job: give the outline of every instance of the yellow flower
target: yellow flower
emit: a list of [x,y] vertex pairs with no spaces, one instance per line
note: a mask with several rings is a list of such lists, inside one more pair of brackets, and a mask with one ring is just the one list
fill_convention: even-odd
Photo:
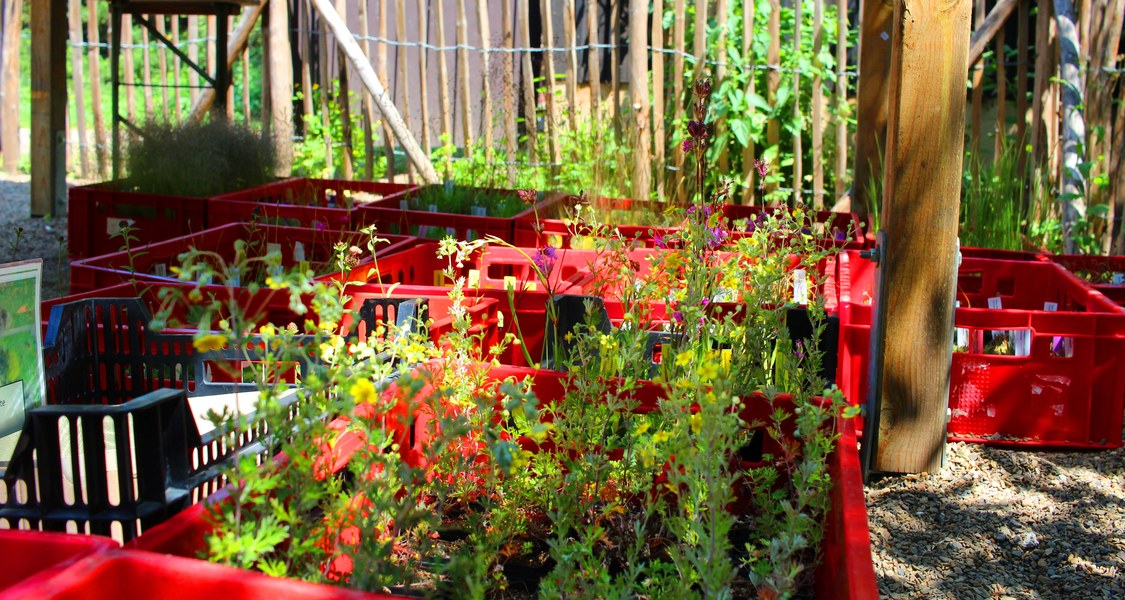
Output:
[[349,390],[356,404],[374,404],[376,395],[374,384],[368,379],[364,378],[356,381]]
[[272,336],[276,334],[276,330],[273,324],[265,324],[260,327],[259,330],[260,335],[265,336]]
[[684,367],[688,366],[692,362],[693,356],[692,352],[689,350],[681,352],[676,356],[675,363],[677,366]]
[[670,432],[662,430],[655,433],[652,437],[653,443],[656,444],[664,443],[672,437]]
[[650,423],[646,422],[642,422],[636,429],[635,433],[638,435],[642,435],[650,429]]
[[227,336],[219,334],[206,334],[196,338],[193,343],[194,348],[200,352],[209,352],[222,350],[225,346],[227,342]]
[[698,435],[702,428],[702,417],[701,413],[696,413],[691,415],[690,419],[690,423],[693,434]]

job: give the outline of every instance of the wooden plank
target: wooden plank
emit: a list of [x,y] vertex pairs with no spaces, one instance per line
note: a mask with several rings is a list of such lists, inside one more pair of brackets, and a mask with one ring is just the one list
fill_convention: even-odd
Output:
[[568,68],[566,77],[567,111],[569,125],[572,130],[576,129],[578,123],[577,114],[577,81],[578,73],[576,25],[575,0],[564,0],[564,45],[567,49],[567,60]]
[[[269,47],[268,51],[270,128],[277,157],[277,176],[289,176],[292,167],[293,147],[293,120],[292,115],[293,71],[289,32],[289,16],[287,2],[268,2],[267,10],[270,26],[265,35],[265,44]],[[247,13],[242,17],[248,25],[244,28],[247,39],[254,19],[251,15],[254,7],[243,9]],[[243,28],[239,28],[234,41],[237,47]]]
[[1049,92],[1049,80],[1053,75],[1053,56],[1050,50],[1053,40],[1052,10],[1049,2],[1042,0],[1038,4],[1036,27],[1036,60],[1031,123],[1031,135],[1032,157],[1037,165],[1046,157],[1046,127],[1044,116],[1046,108],[1050,101]]
[[[170,118],[168,95],[168,73],[167,50],[164,44],[158,41],[156,45],[157,49],[157,59],[160,76],[160,95],[162,103],[161,112],[165,123],[169,122]],[[164,15],[153,15],[149,18],[154,22],[156,31],[162,35],[165,33],[165,19]]]
[[706,61],[707,57],[706,47],[707,33],[707,24],[710,6],[710,0],[699,0],[694,3],[693,47],[692,54],[694,60],[692,74],[692,78],[697,81],[711,73],[709,66]]
[[[301,52],[301,64],[302,118],[303,122],[311,118],[314,113],[312,80],[311,73],[312,37],[314,32],[309,8],[305,2],[298,2],[298,10],[300,30],[297,35]],[[367,2],[359,3],[366,6]],[[268,72],[268,66],[264,69]]]
[[[441,135],[447,136],[450,143],[454,140],[453,123],[453,115],[450,98],[450,86],[448,70],[446,43],[444,9],[443,8],[444,2],[435,2],[433,6],[437,25],[437,36],[436,45],[444,49],[438,51],[438,69],[439,101],[441,112]],[[446,165],[446,176],[450,177],[449,165]]]
[[[672,77],[672,85],[673,125],[681,129],[673,131],[673,137],[678,140],[684,134],[683,125],[685,112],[684,89],[686,38],[687,23],[684,0],[674,0],[673,7],[674,18],[673,22],[672,59],[673,72]],[[686,192],[684,188],[687,177],[675,177],[676,183],[671,194],[675,200],[683,198],[682,194]],[[674,173],[682,174],[685,162],[685,156],[683,152],[673,152]]]
[[[551,172],[556,174],[561,162],[561,154],[559,140],[559,114],[556,99],[556,73],[554,61],[555,51],[550,50],[543,52],[543,70],[545,81],[546,121],[548,145],[551,158]],[[542,0],[540,5],[541,9],[542,29],[541,47],[545,49],[554,47],[554,34],[550,0]]]
[[[726,50],[727,38],[726,34],[728,15],[728,5],[727,0],[717,0],[715,7],[716,28],[718,32],[718,37],[715,43],[715,57],[718,63],[715,67],[713,87],[717,90],[726,76],[726,65],[729,55]],[[724,173],[730,173],[730,149],[734,143],[732,142],[723,147],[718,158],[719,170]]]
[[602,91],[601,78],[601,61],[602,49],[597,47],[601,42],[599,13],[598,8],[599,0],[587,0],[588,30],[588,38],[587,42],[590,47],[587,54],[588,78],[591,91],[591,109],[596,123],[601,115],[601,95]]
[[846,75],[847,69],[847,41],[848,21],[847,0],[837,0],[837,36],[836,67],[838,72],[835,92],[836,110],[836,130],[835,199],[838,203],[844,196],[846,192],[846,171],[848,156],[847,122],[845,117],[847,104],[848,80]]
[[65,164],[66,74],[67,7],[65,3],[52,0],[30,0],[31,46],[31,215],[44,216],[65,212],[66,203]]
[[[190,60],[195,64],[199,64],[199,56],[198,41],[199,34],[198,15],[188,15],[186,22],[187,32],[186,37],[186,41],[188,45],[187,53]],[[189,94],[193,105],[194,105],[201,91],[199,88],[200,82],[200,78],[197,72],[193,69],[188,69],[188,81],[190,88]]]
[[23,0],[3,0],[2,5],[2,20],[0,24],[3,28],[0,37],[0,112],[0,146],[3,156],[3,169],[10,175],[14,175],[18,172],[21,146],[20,137],[20,58],[21,32],[23,17]]
[[655,172],[653,178],[655,182],[657,199],[661,201],[665,201],[665,187],[666,171],[665,166],[667,141],[665,132],[664,113],[664,45],[663,13],[664,5],[664,0],[656,0],[653,19],[651,25],[652,71],[652,100],[653,162]]
[[[767,91],[766,101],[772,106],[776,103],[780,84],[780,15],[781,5],[780,0],[769,0],[770,10],[768,24],[768,30],[770,41],[767,51]],[[780,125],[777,118],[770,118],[767,123],[767,150],[771,148],[780,149]],[[770,171],[776,173],[780,155],[770,162]],[[769,184],[766,189],[770,191],[776,188],[776,184]]]
[[466,154],[470,153],[474,144],[473,125],[473,116],[471,90],[469,81],[470,77],[468,54],[468,22],[466,12],[465,0],[457,0],[457,40],[459,48],[457,49],[459,90],[462,112],[462,139]]
[[[383,142],[386,165],[386,181],[393,181],[397,170],[396,168],[394,151],[395,143],[394,135],[389,123],[384,119],[383,124]],[[375,74],[379,82],[388,80],[386,43],[381,41],[376,44]],[[380,40],[387,40],[387,5],[390,0],[379,0],[377,16],[377,35]],[[394,101],[393,90],[387,90],[390,95],[387,99],[393,107]],[[369,61],[365,55],[362,60]],[[314,6],[318,4],[314,2]]]
[[[524,118],[529,160],[533,164],[537,162],[538,156],[536,144],[538,135],[537,108],[533,67],[530,52],[524,51],[521,55],[523,88],[524,94]],[[536,0],[519,0],[517,15],[519,20],[520,44],[523,48],[531,48],[529,15],[531,2]]]
[[332,31],[337,43],[342,46],[367,92],[373,96],[385,122],[389,124],[410,161],[417,167],[423,180],[427,183],[439,183],[439,178],[428,158],[421,150],[367,59],[349,30],[345,22],[336,12],[328,0],[310,0]]
[[622,134],[621,127],[622,123],[621,112],[620,81],[620,65],[621,59],[620,54],[622,27],[620,16],[620,0],[612,0],[610,20],[610,35],[612,47],[610,53],[611,68],[610,97],[612,105],[613,125],[616,139],[620,141]]
[[240,57],[242,81],[241,90],[242,111],[245,125],[250,126],[252,118],[250,96],[250,78],[249,59],[250,61],[249,48],[243,50],[242,56]]
[[[180,85],[182,74],[182,69],[181,60],[178,54],[173,53],[172,60],[172,85],[175,86],[172,91],[172,113],[173,119],[178,123],[181,119],[181,92]],[[178,16],[172,18],[171,39],[174,45],[178,48],[180,47],[180,20]]]
[[[757,74],[757,57],[753,55],[752,43],[753,39],[753,29],[756,12],[756,0],[743,0],[742,54],[745,67],[749,73],[746,93],[748,97],[756,93],[755,91]],[[755,143],[752,136],[743,148],[742,157],[742,165],[744,186],[742,192],[742,203],[750,205],[755,204],[755,196],[756,184],[754,179],[756,171],[753,165],[755,158]]]
[[[351,119],[351,101],[349,91],[348,67],[346,57],[342,50],[338,46],[336,63],[337,73],[337,85],[335,91],[335,102],[340,113],[342,170],[343,178],[349,180],[354,179],[354,158],[353,139]],[[346,0],[335,0],[336,11],[343,15],[347,15],[347,5]]]
[[647,32],[644,25],[648,14],[648,0],[630,0],[629,9],[629,22],[634,25],[631,29],[629,37],[630,77],[630,97],[634,110],[633,126],[636,138],[634,148],[633,183],[633,198],[648,199],[651,191],[650,157],[651,133],[648,124],[650,116],[648,82],[648,53]]
[[1007,86],[1005,40],[1005,34],[1002,28],[996,36],[995,56],[997,57],[997,69],[996,74],[997,80],[996,95],[997,99],[996,116],[995,143],[994,156],[999,156],[1006,144],[1006,135],[1007,125],[1006,121],[1007,97]]
[[[71,45],[71,70],[73,82],[73,99],[74,117],[73,121],[78,131],[77,150],[80,172],[84,178],[93,178],[88,149],[89,142],[86,124],[85,91],[85,70],[83,53],[80,45]],[[68,20],[70,37],[75,40],[82,40],[81,0],[68,0]],[[70,137],[68,131],[67,140]]]
[[516,182],[516,166],[518,137],[517,122],[519,116],[516,107],[516,97],[519,92],[516,82],[514,52],[515,44],[512,2],[502,2],[502,46],[510,51],[502,54],[503,115],[502,120],[504,124],[507,170],[509,187],[514,186]]
[[[362,94],[360,102],[362,114],[364,159],[364,179],[373,181],[374,173],[375,147],[373,137],[373,129],[375,121],[373,101],[368,94]],[[370,63],[370,24],[367,10],[368,2],[360,0],[357,4],[357,15],[361,40],[359,42],[361,51]],[[425,105],[425,67],[426,51],[423,47],[419,51],[422,76],[420,82],[422,105],[424,144],[427,154],[429,149],[428,129],[425,122],[427,113]],[[426,38],[425,34],[426,26],[424,15],[419,15],[420,33],[419,39],[424,42]]]
[[492,106],[490,57],[489,50],[491,43],[491,36],[488,7],[486,0],[477,0],[476,5],[480,38],[481,74],[482,87],[481,104],[482,108],[481,117],[481,124],[483,143],[486,155],[486,161],[491,164],[493,157],[493,111]]
[[135,84],[135,65],[133,43],[133,31],[131,15],[123,15],[122,24],[122,49],[121,53],[122,67],[121,80],[123,87],[127,92],[125,97],[126,103],[126,115],[130,122],[137,123]]
[[155,121],[156,117],[154,96],[153,92],[151,72],[152,70],[150,45],[151,43],[148,27],[141,27],[142,55],[142,84],[143,88],[142,93],[144,104],[146,120],[150,120]]
[[[986,47],[1003,27],[1007,20],[1018,5],[1031,0],[998,0],[992,10],[980,21],[974,22],[974,30],[970,42],[969,62],[970,66],[976,64]],[[978,10],[983,12],[983,4]]]
[[875,470],[882,472],[935,472],[942,467],[946,428],[946,410],[949,392],[956,272],[956,256],[965,108],[964,79],[966,73],[971,1],[953,0],[940,4],[922,0],[901,0],[895,4],[890,82],[890,113],[888,117],[884,223],[888,242],[880,265],[887,283],[884,296],[877,300],[883,309],[885,335],[880,419]]
[[90,80],[91,104],[97,171],[99,178],[104,178],[108,171],[108,148],[101,91],[101,74],[99,54],[98,48],[100,44],[98,22],[98,4],[96,0],[87,0],[87,39],[90,45],[88,49],[88,64]]
[[883,181],[883,161],[887,122],[890,56],[890,38],[892,26],[893,6],[883,0],[863,0],[861,21],[863,25],[859,37],[859,52],[857,96],[858,109],[857,114],[854,173],[851,209],[859,218],[861,223],[866,224],[870,207],[876,201],[875,190],[869,189],[872,183]]
[[[800,93],[800,83],[801,73],[799,69],[795,69],[793,73],[792,84],[793,112],[794,123],[802,124],[795,128],[795,133],[793,137],[793,178],[792,185],[793,191],[792,199],[794,207],[803,203],[803,150],[802,145],[803,115],[801,110]],[[793,37],[794,51],[796,56],[802,55],[802,38],[801,31],[804,27],[794,27]],[[794,11],[794,23],[803,23],[803,16],[802,11],[803,1],[793,3]]]
[[1083,112],[1082,84],[1079,63],[1081,55],[1073,4],[1071,0],[1054,0],[1055,18],[1059,40],[1061,81],[1066,83],[1060,87],[1062,110],[1062,172],[1060,201],[1063,208],[1062,217],[1064,249],[1067,254],[1074,254],[1078,252],[1073,230],[1075,224],[1086,218],[1086,179],[1079,165],[1085,162],[1086,127]]
[[[396,49],[398,73],[396,82],[401,91],[401,113],[404,121],[408,127],[411,121],[410,108],[412,104],[409,82],[409,64],[407,47],[401,46]],[[397,0],[396,7],[396,38],[401,43],[408,42],[406,31],[406,5],[405,0]],[[408,179],[412,184],[415,180],[416,170],[412,165],[407,169]],[[359,4],[363,4],[363,0],[359,0]]]
[[[981,147],[981,117],[983,97],[983,77],[984,65],[979,61],[971,66],[970,70],[972,107],[971,112],[970,141],[969,151],[976,157]],[[982,27],[985,16],[985,0],[974,0],[973,21],[974,31]],[[971,168],[979,164],[979,160],[971,162]]]
[[824,119],[823,103],[824,105],[822,67],[819,58],[822,48],[823,34],[824,0],[814,0],[813,35],[812,49],[814,74],[812,82],[811,101],[811,109],[812,129],[811,138],[812,146],[811,150],[812,170],[813,208],[822,209],[825,203],[823,151]]
[[1017,43],[1016,106],[1016,144],[1018,148],[1018,172],[1023,173],[1026,166],[1027,153],[1025,149],[1027,142],[1028,81],[1029,41],[1028,21],[1029,17],[1029,7],[1031,0],[1020,0],[1017,15]]

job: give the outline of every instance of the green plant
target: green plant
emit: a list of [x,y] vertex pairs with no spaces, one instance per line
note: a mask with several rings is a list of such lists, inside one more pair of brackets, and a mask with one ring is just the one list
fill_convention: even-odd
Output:
[[984,162],[978,154],[967,153],[962,184],[959,236],[962,245],[1013,250],[1021,250],[1025,247],[1022,231],[1025,220],[1025,208],[1029,203],[1027,182],[1028,172],[1020,170],[1020,154],[1024,150],[1012,144],[1004,144],[991,163]]

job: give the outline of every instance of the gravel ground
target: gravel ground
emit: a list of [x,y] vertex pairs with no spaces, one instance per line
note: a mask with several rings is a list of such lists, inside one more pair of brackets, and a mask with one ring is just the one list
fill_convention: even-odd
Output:
[[[887,598],[987,599],[991,598],[1076,599],[1125,597],[1125,450],[1083,453],[1022,452],[956,443],[948,445],[945,468],[941,473],[882,478],[867,488],[868,515],[872,536],[872,551],[881,594]],[[0,177],[0,262],[40,257],[44,259],[44,299],[64,295],[69,285],[65,257],[66,216],[49,219],[28,218],[28,177]]]

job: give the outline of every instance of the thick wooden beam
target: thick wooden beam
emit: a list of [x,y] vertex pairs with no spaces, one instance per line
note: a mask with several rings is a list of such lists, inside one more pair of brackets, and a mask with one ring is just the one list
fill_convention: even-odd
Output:
[[644,0],[630,0],[629,11],[630,32],[629,37],[630,95],[633,111],[633,126],[636,139],[634,146],[635,159],[633,169],[633,197],[639,199],[648,199],[651,189],[650,150],[651,144],[651,134],[648,124],[650,116],[648,81],[648,43],[647,38],[648,2]]
[[861,0],[861,19],[862,27],[859,37],[859,45],[857,97],[858,107],[857,115],[855,159],[851,209],[865,224],[872,203],[876,200],[871,184],[882,180],[883,159],[887,122],[887,101],[893,7],[889,0]]
[[1022,0],[999,0],[972,34],[970,41],[970,47],[968,61],[970,67],[978,61],[987,46],[1001,29],[1007,20]]
[[276,0],[268,2],[269,26],[265,42],[268,46],[269,67],[270,127],[277,156],[277,175],[288,176],[291,170],[293,133],[292,102],[294,86],[292,60],[289,33],[289,17],[286,2]]
[[65,130],[67,97],[66,74],[67,3],[54,0],[30,0],[31,30],[31,215],[45,216],[66,212],[66,161]]
[[940,470],[943,460],[950,375],[956,271],[957,234],[966,106],[965,79],[972,0],[950,0],[940,3],[923,0],[898,0],[893,17],[883,221],[888,240],[881,259],[886,292],[878,299],[884,318],[884,348],[882,372],[880,425],[874,470],[882,472],[920,472]]
[[0,72],[0,146],[3,154],[3,169],[11,175],[17,174],[20,156],[20,118],[20,33],[21,29],[23,0],[3,0],[0,26],[3,28],[0,37],[0,64],[3,68]]

